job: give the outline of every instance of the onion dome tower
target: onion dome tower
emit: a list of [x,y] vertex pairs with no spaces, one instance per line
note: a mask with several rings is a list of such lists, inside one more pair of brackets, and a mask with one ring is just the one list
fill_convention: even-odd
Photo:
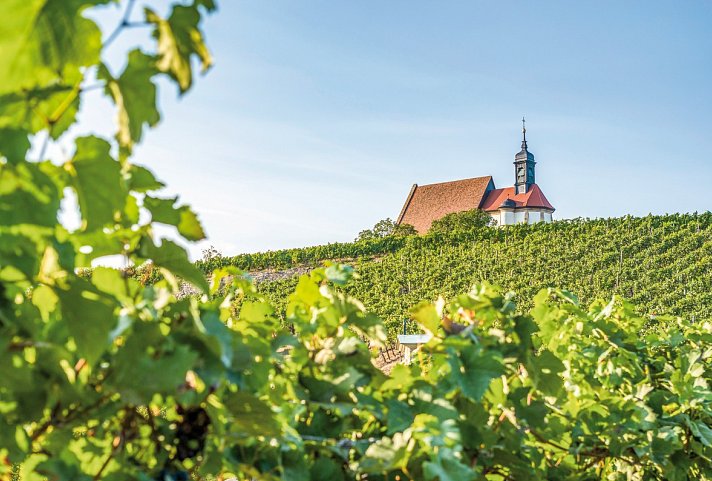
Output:
[[515,169],[515,194],[523,194],[527,193],[535,182],[535,163],[534,156],[528,149],[526,138],[525,118],[522,118],[522,122],[523,126],[522,130],[523,134],[523,138],[521,146],[521,151],[515,155],[515,159],[514,163]]

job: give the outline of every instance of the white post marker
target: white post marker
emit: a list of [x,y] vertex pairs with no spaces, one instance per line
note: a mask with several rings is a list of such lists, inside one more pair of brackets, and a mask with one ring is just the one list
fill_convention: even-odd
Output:
[[398,335],[398,341],[400,348],[403,352],[403,363],[407,365],[411,363],[413,353],[422,345],[428,342],[432,338],[431,334],[418,334],[416,335]]

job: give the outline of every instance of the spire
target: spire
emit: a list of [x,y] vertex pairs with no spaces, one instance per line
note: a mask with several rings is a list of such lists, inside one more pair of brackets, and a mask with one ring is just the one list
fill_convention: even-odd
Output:
[[534,168],[536,163],[534,159],[534,155],[528,151],[528,147],[526,137],[526,121],[524,117],[522,119],[522,136],[521,151],[516,154],[514,162],[515,168],[515,193],[520,194],[528,192],[530,188],[535,182],[535,173]]

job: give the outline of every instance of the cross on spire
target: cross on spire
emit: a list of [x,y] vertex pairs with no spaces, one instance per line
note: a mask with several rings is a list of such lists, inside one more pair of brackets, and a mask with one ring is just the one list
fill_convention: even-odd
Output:
[[522,150],[527,150],[526,133],[525,118],[523,115],[522,122],[522,126],[523,137],[522,146]]

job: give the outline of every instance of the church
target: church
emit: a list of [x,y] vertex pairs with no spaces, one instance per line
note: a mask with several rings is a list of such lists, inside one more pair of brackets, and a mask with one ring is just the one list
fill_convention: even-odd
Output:
[[491,176],[478,177],[447,182],[423,185],[413,184],[397,220],[397,224],[410,224],[421,234],[428,231],[433,221],[441,218],[448,214],[478,208],[490,214],[497,225],[509,225],[521,223],[551,222],[555,209],[549,202],[535,180],[535,164],[534,155],[528,151],[526,136],[526,128],[523,120],[521,151],[516,154],[514,162],[515,182],[512,187],[496,188]]

